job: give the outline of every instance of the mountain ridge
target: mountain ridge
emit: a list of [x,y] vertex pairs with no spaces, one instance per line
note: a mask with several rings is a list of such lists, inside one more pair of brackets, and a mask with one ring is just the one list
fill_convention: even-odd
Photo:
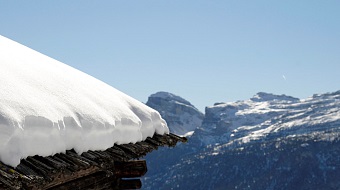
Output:
[[[305,99],[300,99],[285,95],[277,95],[261,92],[246,100],[234,102],[219,103],[206,107],[202,125],[197,128],[186,144],[181,144],[174,150],[167,150],[167,156],[162,156],[162,151],[146,156],[149,161],[150,172],[154,167],[153,163],[162,158],[169,164],[157,168],[142,180],[146,190],[155,188],[166,189],[292,189],[340,189],[340,183],[337,179],[340,175],[340,91],[330,93],[317,94]],[[171,123],[168,125],[171,131]]]

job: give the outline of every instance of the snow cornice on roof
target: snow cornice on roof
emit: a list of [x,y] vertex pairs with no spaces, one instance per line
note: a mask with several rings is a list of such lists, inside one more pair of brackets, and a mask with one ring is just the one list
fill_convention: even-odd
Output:
[[17,166],[22,158],[36,155],[47,156],[73,149],[79,154],[91,150],[104,150],[116,144],[123,144],[140,142],[156,134],[168,134],[169,130],[166,123],[157,111],[151,108],[105,83],[85,73],[40,53],[0,35],[0,161],[7,165]]

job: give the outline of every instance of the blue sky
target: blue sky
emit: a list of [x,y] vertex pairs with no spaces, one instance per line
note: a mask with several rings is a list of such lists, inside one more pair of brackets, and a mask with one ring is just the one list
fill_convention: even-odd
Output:
[[158,91],[168,91],[183,97],[203,111],[205,106],[209,106],[216,102],[226,102],[247,99],[260,91],[290,95],[300,98],[305,98],[313,94],[340,90],[340,1],[332,0],[323,1],[309,0],[262,1],[192,0],[158,0],[134,1],[130,0],[112,1],[36,1],[32,2],[11,0],[11,1],[0,0],[0,34],[85,72],[105,82],[142,102],[146,102],[149,95]]

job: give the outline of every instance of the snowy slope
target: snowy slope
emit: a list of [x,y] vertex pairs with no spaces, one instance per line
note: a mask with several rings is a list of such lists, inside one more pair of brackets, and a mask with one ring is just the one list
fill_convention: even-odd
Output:
[[188,101],[178,96],[168,92],[158,92],[153,94],[148,98],[147,105],[156,110],[157,110],[166,121],[171,132],[178,135],[183,136],[188,136],[192,135],[194,131],[197,127],[201,126],[205,114],[202,113],[196,108]]
[[44,156],[50,155],[74,148],[79,153],[89,150],[102,150],[117,144],[141,141],[155,133],[162,134],[169,132],[165,121],[161,118],[159,113],[140,102],[128,96],[108,85],[84,73],[17,43],[0,35],[0,160],[6,164],[16,166],[22,158],[36,154]]
[[290,189],[340,189],[340,169],[340,91],[332,93],[319,94],[306,99],[299,99],[284,95],[277,95],[261,92],[247,100],[217,104],[206,108],[203,122],[201,127],[197,128],[186,144],[181,144],[172,150],[167,150],[166,156],[156,154],[160,151],[147,155],[147,161],[151,162],[156,160],[163,163],[161,166],[150,162],[153,167],[143,179],[143,189],[150,189]]
[[[242,101],[216,104],[206,108],[206,116],[201,127],[195,132],[196,138],[203,146],[217,144],[222,144],[226,143],[231,144],[241,144],[259,140],[267,140],[285,137],[298,136],[311,136],[323,134],[327,130],[340,130],[340,91],[337,92],[315,95],[309,98],[301,100],[289,96],[264,93],[258,93],[251,99]],[[338,135],[337,131],[334,135]]]

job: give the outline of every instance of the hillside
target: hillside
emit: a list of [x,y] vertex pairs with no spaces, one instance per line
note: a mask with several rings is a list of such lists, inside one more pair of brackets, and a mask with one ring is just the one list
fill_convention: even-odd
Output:
[[166,160],[167,166],[158,166],[157,172],[150,172],[143,181],[145,190],[157,188],[164,189],[339,189],[340,163],[340,91],[332,93],[319,94],[302,100],[287,95],[276,95],[262,92],[247,100],[227,103],[218,103],[205,109],[205,115],[202,125],[197,128],[187,144],[182,144],[175,149],[168,151],[167,157],[155,154],[148,155],[148,159],[155,157]]

